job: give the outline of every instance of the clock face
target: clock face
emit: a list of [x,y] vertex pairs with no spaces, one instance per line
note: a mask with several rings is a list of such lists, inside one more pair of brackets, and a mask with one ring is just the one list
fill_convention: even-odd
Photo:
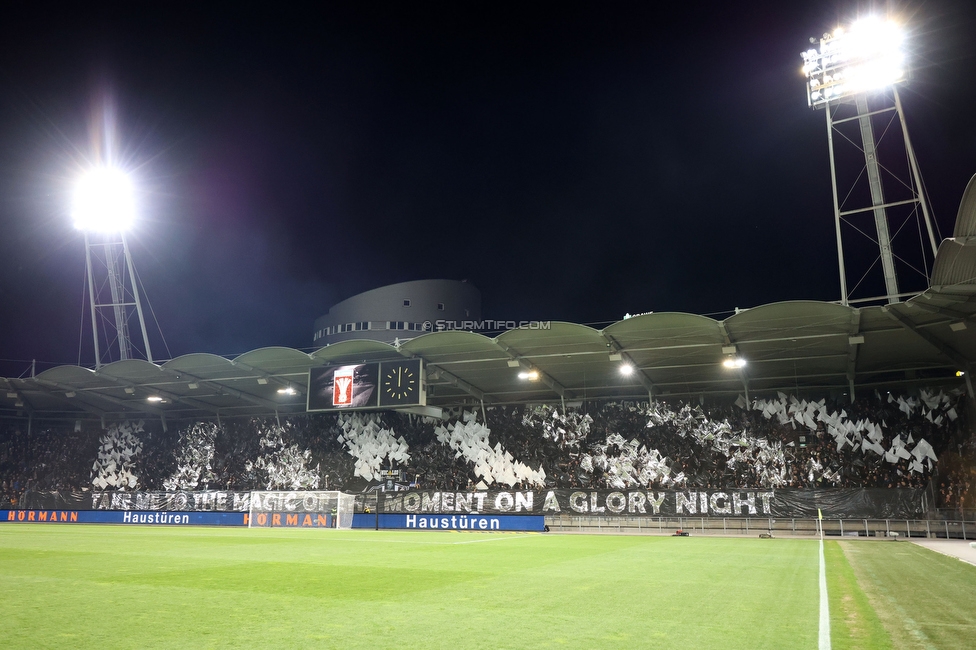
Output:
[[381,380],[382,404],[387,405],[419,404],[421,366],[418,359],[401,362],[383,363]]

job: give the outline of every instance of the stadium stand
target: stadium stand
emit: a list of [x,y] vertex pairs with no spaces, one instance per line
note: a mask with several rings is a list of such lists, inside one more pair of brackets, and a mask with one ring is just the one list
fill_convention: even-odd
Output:
[[30,491],[332,489],[360,492],[387,479],[380,470],[400,470],[395,487],[454,490],[491,487],[626,488],[926,487],[933,483],[942,508],[976,508],[975,441],[971,432],[972,408],[962,391],[923,390],[911,395],[872,394],[854,403],[804,400],[783,394],[708,406],[677,401],[589,403],[563,411],[559,405],[501,406],[481,411],[454,411],[446,421],[393,412],[314,414],[277,419],[237,418],[221,422],[195,421],[163,432],[156,422],[127,421],[100,427],[33,424],[28,438],[25,420],[0,420],[0,507],[18,507]]

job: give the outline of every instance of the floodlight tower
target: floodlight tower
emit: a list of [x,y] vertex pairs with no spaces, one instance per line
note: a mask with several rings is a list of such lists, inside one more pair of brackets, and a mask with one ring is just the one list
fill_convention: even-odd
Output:
[[129,321],[134,317],[138,318],[142,339],[142,351],[146,359],[151,362],[152,356],[132,259],[125,235],[135,216],[135,203],[132,183],[123,171],[110,167],[99,167],[90,171],[79,180],[75,190],[73,212],[75,227],[83,231],[85,237],[87,286],[91,317],[96,369],[116,358],[115,349],[119,360],[134,358],[133,351],[140,352],[133,344],[129,331]]
[[[892,304],[915,292],[903,293],[899,290],[898,269],[911,270],[928,279],[929,259],[919,226],[920,258],[909,259],[893,250],[893,241],[911,220],[923,219],[932,258],[938,248],[916,158],[910,140],[897,87],[907,79],[903,30],[894,22],[872,17],[859,20],[847,28],[839,28],[819,39],[819,49],[812,48],[802,53],[808,104],[811,108],[824,110],[826,116],[842,304],[882,300]],[[870,240],[871,229],[858,223],[858,217],[873,214],[879,257],[849,289],[841,226],[845,222]],[[841,141],[857,146],[863,154],[864,165],[844,170],[853,181],[845,187],[845,196],[840,198],[838,186],[839,162],[835,147],[835,133]],[[903,141],[907,160],[907,171],[898,170],[896,161],[885,165],[879,158],[879,145],[886,136],[897,137],[898,130]],[[879,261],[886,295],[855,300],[851,297]],[[886,118],[879,140],[875,134],[875,120]],[[844,124],[857,124],[857,132],[845,134],[841,129]],[[907,209],[907,217],[894,219],[894,234],[891,227],[893,210],[900,214]],[[889,195],[886,199],[883,178],[889,180]],[[901,130],[890,129],[894,120],[898,121]]]

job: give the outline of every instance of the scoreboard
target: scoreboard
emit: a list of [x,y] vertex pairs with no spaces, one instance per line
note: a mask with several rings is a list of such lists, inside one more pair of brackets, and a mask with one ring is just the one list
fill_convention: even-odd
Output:
[[405,359],[401,360],[327,366],[311,369],[309,375],[307,411],[363,410],[426,405],[426,387],[421,359]]

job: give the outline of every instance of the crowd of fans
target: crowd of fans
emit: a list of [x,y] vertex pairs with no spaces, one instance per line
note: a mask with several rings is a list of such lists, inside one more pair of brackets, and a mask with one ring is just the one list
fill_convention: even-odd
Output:
[[970,438],[967,442],[958,444],[956,450],[949,450],[940,460],[940,471],[938,477],[938,484],[939,504],[946,509],[957,510],[961,514],[965,511],[976,513],[976,439]]
[[[845,422],[874,423],[885,432],[885,447],[895,438],[931,444],[938,464],[923,456],[888,458],[872,450],[840,445],[827,417],[814,423],[771,417],[760,402],[706,405],[676,402],[587,404],[564,411],[555,406],[506,406],[451,413],[446,424],[487,420],[488,442],[499,458],[509,457],[536,479],[533,486],[522,478],[505,487],[613,488],[846,487],[927,487],[933,480],[942,508],[976,508],[976,440],[972,432],[972,402],[959,393],[944,397],[939,413],[951,412],[951,419],[924,408],[909,409],[885,395],[877,393],[854,403],[823,401],[818,412],[845,413]],[[158,422],[146,421],[138,428],[140,445],[128,467],[138,484],[119,487],[144,491],[183,489],[336,489],[361,492],[380,477],[362,473],[362,460],[353,456],[345,439],[356,422],[333,414],[314,414],[281,419],[231,419],[202,428],[200,422],[163,431]],[[0,420],[0,507],[18,507],[27,491],[98,491],[99,451],[106,448],[106,432],[88,423],[65,427],[33,424],[29,433],[24,420]],[[405,461],[385,459],[381,467],[401,471],[396,481],[402,487],[456,490],[491,487],[470,457],[444,442],[446,422],[391,412],[378,415],[381,424],[410,449]],[[206,441],[206,448],[194,449],[194,437]]]

